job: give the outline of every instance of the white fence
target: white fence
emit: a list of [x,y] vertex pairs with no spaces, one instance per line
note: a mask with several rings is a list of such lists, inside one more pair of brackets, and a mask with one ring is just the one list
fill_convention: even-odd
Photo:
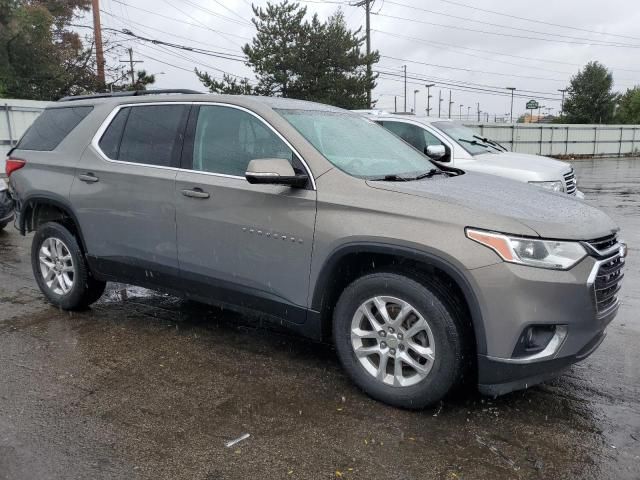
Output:
[[568,156],[592,156],[601,157],[633,155],[640,155],[640,125],[585,125],[563,124],[507,124],[485,123],[470,123],[466,125],[477,131],[479,135],[496,141],[516,152],[559,157]]

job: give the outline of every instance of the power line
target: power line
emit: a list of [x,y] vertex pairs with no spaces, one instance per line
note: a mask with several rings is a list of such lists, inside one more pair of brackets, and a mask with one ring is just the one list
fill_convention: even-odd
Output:
[[505,37],[517,38],[555,43],[562,43],[580,45],[586,45],[591,46],[595,45],[599,46],[627,48],[640,48],[640,45],[623,44],[608,42],[601,42],[591,41],[587,43],[567,40],[557,40],[553,39],[511,34],[508,33],[488,31],[453,25],[440,24],[423,20],[409,18],[379,13],[375,13],[375,15],[400,20],[435,26],[443,28],[448,28],[456,30],[462,30]]
[[484,8],[482,8],[467,4],[451,0],[439,0],[442,2],[466,8],[487,13],[491,13],[497,15],[519,20],[551,26],[597,34],[636,40],[640,40],[640,38],[624,35],[601,32],[594,30],[585,29],[577,27],[559,24],[523,17],[518,16]]
[[[422,11],[433,14],[447,17],[480,24],[482,25],[503,28],[542,35],[553,36],[576,40],[582,40],[590,42],[603,42],[603,40],[592,39],[581,37],[576,37],[550,32],[545,32],[512,26],[492,23],[482,20],[478,20],[471,18],[445,13],[410,5],[408,5],[390,0],[387,0],[387,3],[410,9]],[[608,43],[612,43],[607,41],[606,41]]]
[[[417,76],[413,74],[406,77],[412,80],[416,80],[416,82],[407,81],[407,83],[423,86],[425,81],[431,81],[439,85],[443,85],[452,90],[467,92],[489,94],[495,96],[511,97],[511,94],[503,91],[497,91],[492,89],[461,85],[455,83],[438,81],[430,78]],[[388,77],[396,77],[394,78],[385,78],[388,80],[400,82],[404,82],[404,74],[388,72],[377,70],[378,74]],[[560,99],[547,97],[537,96],[538,99],[553,101],[560,101]],[[530,96],[516,94],[513,96],[520,98],[530,98]]]
[[[374,30],[380,33],[401,38],[409,38],[420,41],[422,43],[434,45],[439,47],[452,49],[453,48],[475,52],[486,53],[493,55],[515,58],[544,63],[549,63],[572,66],[582,67],[583,64],[547,59],[517,55],[502,52],[498,52],[489,50],[485,50],[436,41],[435,40],[417,39],[414,37],[406,37],[402,35],[378,30]],[[610,69],[636,73],[640,73],[640,70],[632,70],[614,66]],[[562,72],[558,71],[555,73],[560,73],[569,74],[569,72]]]
[[527,75],[508,74],[508,73],[479,70],[461,67],[456,67],[430,63],[406,59],[404,59],[397,57],[385,55],[380,55],[381,58],[387,58],[395,60],[439,68],[462,71],[473,73],[478,73],[510,77],[548,81],[559,82],[567,82],[563,79],[557,79],[545,77],[538,77]]
[[[125,19],[117,15],[101,10],[102,12],[111,17],[120,21],[121,24],[129,27],[131,23],[140,27],[162,33],[166,35],[195,43],[202,45],[211,46],[211,42],[203,42],[186,37],[178,35],[174,33],[170,32],[141,23],[131,20]],[[217,46],[216,44],[215,48],[236,52],[237,48],[232,49],[227,47]],[[237,35],[225,33],[225,34],[237,36]]]

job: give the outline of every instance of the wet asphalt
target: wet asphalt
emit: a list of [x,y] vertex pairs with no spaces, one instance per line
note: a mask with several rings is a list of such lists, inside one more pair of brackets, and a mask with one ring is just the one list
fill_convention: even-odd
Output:
[[[69,314],[46,304],[33,281],[29,259],[31,237],[23,238],[10,226],[0,237],[0,479],[334,479],[510,479],[531,478],[640,479],[640,159],[574,161],[579,182],[587,201],[604,209],[619,223],[630,247],[620,313],[610,326],[604,343],[593,355],[553,382],[494,399],[465,391],[433,408],[418,412],[395,409],[369,399],[348,381],[331,346],[314,344],[248,317],[123,285],[110,285],[108,294],[88,312]],[[226,443],[248,433],[250,437],[228,448]]]

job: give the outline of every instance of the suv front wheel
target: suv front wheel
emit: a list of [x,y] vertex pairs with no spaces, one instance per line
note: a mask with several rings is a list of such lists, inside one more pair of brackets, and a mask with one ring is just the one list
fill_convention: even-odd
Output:
[[49,222],[39,227],[33,239],[31,257],[34,275],[40,289],[50,302],[54,305],[65,310],[82,310],[101,297],[107,283],[95,279],[91,276],[86,261],[75,237],[69,230],[59,223]]
[[396,406],[407,408],[422,408],[441,400],[460,380],[463,367],[463,342],[460,319],[456,318],[456,310],[424,284],[405,276],[393,273],[376,273],[359,278],[344,290],[335,308],[333,324],[334,339],[338,355],[346,371],[357,385],[374,398]]

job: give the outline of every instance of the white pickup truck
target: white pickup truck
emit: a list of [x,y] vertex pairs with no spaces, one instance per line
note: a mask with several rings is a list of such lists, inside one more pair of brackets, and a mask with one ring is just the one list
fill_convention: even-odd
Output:
[[359,112],[396,134],[433,159],[467,171],[475,171],[508,178],[523,182],[555,192],[561,192],[584,199],[584,195],[577,188],[577,183],[573,169],[569,163],[542,156],[511,152],[498,143],[478,135],[474,131],[458,122],[446,119],[396,114],[373,110],[360,110]]

